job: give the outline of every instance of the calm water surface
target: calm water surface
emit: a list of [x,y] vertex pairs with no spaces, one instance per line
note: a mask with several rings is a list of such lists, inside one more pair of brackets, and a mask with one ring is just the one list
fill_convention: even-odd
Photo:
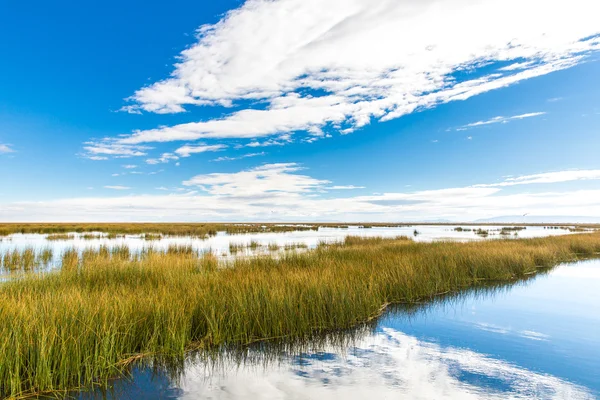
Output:
[[78,398],[151,399],[489,399],[523,398],[556,399],[594,399],[600,397],[600,261],[593,260],[563,265],[546,275],[541,275],[527,282],[482,293],[469,293],[459,298],[447,299],[411,312],[399,309],[391,310],[348,345],[315,345],[316,349],[298,352],[280,352],[276,362],[267,362],[268,356],[260,348],[247,351],[248,359],[244,362],[222,360],[217,368],[209,368],[206,364],[190,359],[180,374],[140,369],[133,370],[132,378],[115,381],[111,392],[79,393]]

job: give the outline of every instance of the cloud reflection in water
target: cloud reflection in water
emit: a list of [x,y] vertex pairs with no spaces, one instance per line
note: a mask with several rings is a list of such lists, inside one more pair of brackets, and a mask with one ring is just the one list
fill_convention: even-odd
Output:
[[307,354],[292,358],[279,367],[255,368],[245,366],[239,369],[234,365],[225,368],[225,373],[214,375],[207,373],[204,367],[190,366],[181,384],[180,398],[233,399],[383,399],[400,398],[423,399],[541,398],[562,399],[592,399],[593,395],[585,389],[550,375],[540,374],[479,353],[454,347],[443,347],[435,343],[423,341],[393,329],[386,328],[358,342],[345,356],[335,351]]

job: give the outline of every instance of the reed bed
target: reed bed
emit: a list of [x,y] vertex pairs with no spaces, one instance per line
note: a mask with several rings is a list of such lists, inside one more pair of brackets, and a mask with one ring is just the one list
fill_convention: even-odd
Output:
[[280,250],[281,246],[276,243],[269,243],[268,246],[268,250],[272,252]]
[[46,238],[46,240],[53,241],[62,241],[73,240],[76,236],[72,234],[61,233],[57,233],[59,234],[49,234]]
[[11,223],[0,224],[0,237],[16,233],[34,233],[54,235],[58,238],[63,234],[92,232],[99,233],[105,233],[112,237],[119,235],[148,235],[154,239],[158,236],[183,236],[204,237],[215,236],[219,230],[231,234],[237,234],[261,232],[281,232],[311,230],[318,230],[319,224],[306,225],[302,224],[291,224],[287,225],[268,223],[270,224],[254,223],[223,224],[209,223],[105,223],[70,224],[66,223],[52,224],[29,223],[25,224]]
[[104,384],[111,378],[124,372],[133,360],[152,355],[181,356],[193,349],[218,349],[222,346],[245,345],[259,341],[282,338],[299,339],[321,332],[345,329],[377,317],[389,303],[421,303],[440,295],[501,282],[511,282],[529,277],[559,263],[585,257],[596,257],[600,251],[600,232],[555,237],[463,243],[447,242],[417,243],[404,237],[392,239],[348,237],[344,243],[334,243],[308,252],[237,259],[221,266],[214,255],[197,253],[184,245],[167,252],[146,251],[135,257],[123,250],[98,249],[81,255],[72,250],[64,253],[61,272],[29,275],[0,285],[0,396],[20,396],[33,393]]
[[34,248],[30,247],[22,249],[17,249],[9,250],[3,253],[0,253],[0,271],[11,273],[14,272],[29,272],[34,271],[41,267],[48,265],[52,259],[53,255],[52,249],[48,248],[44,249],[37,253]]
[[289,243],[284,245],[283,248],[286,250],[305,249],[309,248],[308,247],[308,245],[300,242],[301,243]]

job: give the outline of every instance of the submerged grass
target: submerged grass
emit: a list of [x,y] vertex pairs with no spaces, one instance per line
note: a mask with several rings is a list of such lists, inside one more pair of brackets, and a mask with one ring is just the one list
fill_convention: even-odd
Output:
[[438,295],[497,282],[509,282],[528,277],[558,263],[582,257],[596,256],[600,251],[600,233],[523,240],[502,240],[474,243],[417,243],[404,237],[392,239],[348,237],[344,243],[335,243],[302,253],[285,253],[276,257],[242,258],[220,266],[213,254],[199,255],[187,246],[174,247],[166,252],[147,251],[133,259],[129,251],[101,249],[79,255],[74,249],[64,252],[61,272],[28,276],[0,284],[0,397],[102,384],[123,372],[132,361],[147,355],[181,355],[192,349],[209,349],[279,338],[301,339],[315,333],[347,328],[376,317],[390,303],[415,303],[428,300]]

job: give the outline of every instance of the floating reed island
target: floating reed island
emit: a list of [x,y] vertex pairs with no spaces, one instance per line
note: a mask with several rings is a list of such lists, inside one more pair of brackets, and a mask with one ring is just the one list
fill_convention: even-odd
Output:
[[162,252],[148,250],[136,256],[125,247],[110,251],[102,249],[81,254],[71,251],[64,254],[61,270],[49,273],[22,273],[0,284],[0,397],[21,396],[104,384],[126,371],[133,361],[152,356],[183,356],[190,350],[214,351],[227,346],[244,346],[255,342],[275,339],[300,340],[320,332],[326,333],[354,326],[377,317],[391,303],[415,304],[446,294],[503,282],[513,282],[533,276],[562,262],[600,255],[600,232],[541,238],[459,243],[449,242],[417,243],[405,237],[392,239],[348,237],[343,243],[322,245],[313,250],[252,258],[243,258],[221,263],[211,254],[199,254],[188,247]]

